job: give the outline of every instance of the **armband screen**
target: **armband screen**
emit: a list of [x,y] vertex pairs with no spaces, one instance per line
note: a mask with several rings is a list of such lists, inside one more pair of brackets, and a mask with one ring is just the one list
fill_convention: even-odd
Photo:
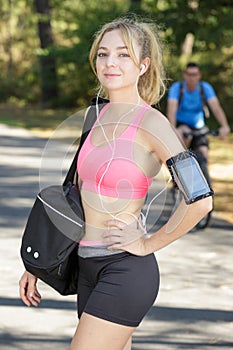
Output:
[[183,195],[186,203],[190,204],[203,198],[214,195],[214,191],[210,188],[208,183],[203,173],[197,160],[194,156],[190,151],[185,151],[171,158],[166,161],[168,168],[172,176],[173,180],[176,184]]

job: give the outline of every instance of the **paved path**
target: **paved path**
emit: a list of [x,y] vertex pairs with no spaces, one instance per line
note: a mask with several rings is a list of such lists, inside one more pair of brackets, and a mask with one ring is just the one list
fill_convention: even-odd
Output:
[[[0,221],[1,225],[0,244],[0,349],[34,350],[67,349],[76,325],[75,297],[61,297],[44,284],[40,282],[40,290],[43,296],[43,300],[39,308],[26,308],[18,298],[18,281],[23,269],[19,254],[20,242],[23,230],[27,217],[35,196],[39,189],[38,182],[42,186],[50,182],[59,181],[62,177],[61,169],[66,167],[72,151],[61,142],[55,141],[52,148],[47,147],[43,159],[47,158],[46,162],[41,163],[42,152],[47,141],[36,137],[26,131],[10,128],[0,125],[0,188],[1,192],[0,203]],[[161,274],[161,288],[156,304],[151,310],[135,333],[133,345],[133,350],[170,350],[191,349],[208,350],[212,349],[227,350],[233,349],[233,281],[232,276],[233,270],[232,247],[233,226],[220,218],[215,214],[210,228],[188,234],[181,239],[156,254],[159,262]],[[164,221],[171,203],[168,195],[160,197],[159,204],[153,205],[150,221],[157,221],[157,225]],[[166,210],[161,210],[164,197],[166,201]],[[63,159],[66,153],[66,159],[63,163],[57,159]],[[161,186],[155,183],[155,188]],[[40,175],[37,171],[41,168]]]

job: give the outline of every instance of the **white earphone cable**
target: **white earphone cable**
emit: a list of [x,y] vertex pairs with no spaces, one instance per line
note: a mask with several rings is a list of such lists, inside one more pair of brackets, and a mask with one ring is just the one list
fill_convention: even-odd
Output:
[[111,157],[109,160],[107,165],[99,181],[97,186],[101,204],[103,210],[104,210],[114,219],[117,217],[111,213],[104,205],[101,193],[101,187],[100,189],[103,180],[113,160],[115,154],[116,144],[116,132],[119,125],[123,118],[127,115],[132,112],[139,106],[140,106],[140,97],[138,94],[138,100],[136,105],[131,109],[128,112],[124,113],[118,121],[113,131],[112,138],[112,142],[110,142],[110,141],[106,134],[102,124],[99,120],[99,110],[98,101],[100,90],[97,95],[96,101],[96,105],[97,121],[102,131],[106,141],[110,148],[112,152]]
[[[116,140],[115,135],[118,127],[122,119],[127,115],[132,112],[139,106],[140,106],[140,96],[137,89],[138,97],[138,101],[136,105],[129,111],[121,116],[121,117],[117,123],[113,131],[112,137],[112,141],[111,143],[109,139],[106,134],[106,133],[102,124],[99,120],[99,109],[98,100],[99,102],[100,89],[97,94],[96,103],[95,105],[96,109],[97,121],[103,133],[104,137],[112,152],[111,157],[109,160],[107,165],[99,181],[97,186],[101,204],[103,210],[104,210],[114,219],[116,219],[120,214],[125,213],[125,214],[133,216],[143,230],[146,235],[146,227],[147,217],[148,217],[151,206],[155,199],[159,197],[167,188],[172,179],[171,176],[168,180],[167,183],[163,189],[158,193],[154,196],[147,206],[146,214],[141,213],[141,220],[132,213],[128,212],[125,211],[115,215],[112,214],[104,205],[101,193],[101,185],[104,178],[113,160],[115,154],[116,144]],[[124,220],[118,219],[126,224],[127,224]]]

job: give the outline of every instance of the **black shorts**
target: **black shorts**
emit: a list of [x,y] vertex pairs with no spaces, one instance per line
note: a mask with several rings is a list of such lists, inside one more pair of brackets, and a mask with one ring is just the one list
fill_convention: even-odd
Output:
[[80,319],[82,313],[84,312],[102,319],[119,324],[134,327],[138,326],[145,315],[153,304],[157,296],[159,287],[159,269],[154,254],[152,254],[142,257],[123,252],[118,254],[108,256],[84,258],[78,257],[80,271],[78,289],[78,315]]

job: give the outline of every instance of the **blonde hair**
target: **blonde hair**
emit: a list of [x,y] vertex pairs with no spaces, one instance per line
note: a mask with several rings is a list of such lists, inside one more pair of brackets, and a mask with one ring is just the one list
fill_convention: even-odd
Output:
[[[97,75],[95,67],[96,55],[101,41],[105,33],[118,29],[120,29],[126,45],[127,45],[130,55],[134,63],[139,67],[144,58],[149,57],[150,59],[150,64],[146,72],[139,78],[138,85],[138,90],[141,97],[143,99],[150,105],[157,104],[165,92],[165,78],[162,60],[162,52],[160,40],[159,41],[157,28],[154,23],[150,23],[137,20],[136,18],[132,19],[128,18],[120,18],[112,22],[106,24],[96,33],[94,41],[91,48],[89,57],[91,66],[95,74]],[[136,38],[138,44],[141,49],[140,56],[140,62],[138,62],[133,46],[133,42]],[[104,93],[104,97],[108,97],[107,92],[102,86],[101,88]]]

